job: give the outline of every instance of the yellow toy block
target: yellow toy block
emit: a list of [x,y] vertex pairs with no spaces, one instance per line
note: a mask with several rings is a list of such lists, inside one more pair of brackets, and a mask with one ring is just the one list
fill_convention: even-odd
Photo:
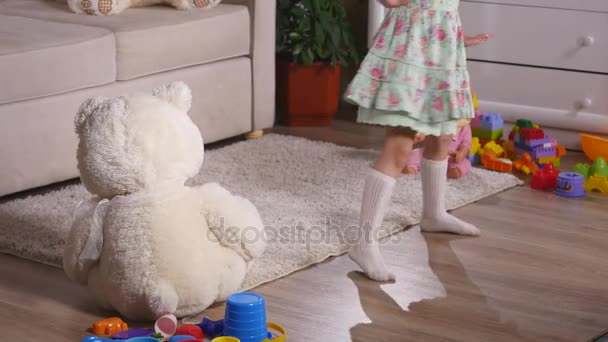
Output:
[[491,141],[484,145],[481,152],[482,154],[487,151],[492,151],[498,158],[502,156],[504,152],[504,149],[499,145],[495,143],[497,142]]
[[533,124],[532,128],[533,127],[535,129],[540,129],[540,126],[537,124]]
[[608,177],[594,176],[590,176],[585,182],[585,191],[590,192],[597,190],[601,192],[601,193],[608,194]]
[[469,153],[471,155],[477,154],[480,152],[481,146],[480,142],[478,137],[474,137],[473,139],[472,137],[472,146]]
[[478,109],[478,100],[477,96],[475,92],[472,92],[472,97],[474,109],[476,112]]
[[539,164],[544,164],[553,163],[557,161],[559,161],[560,158],[558,157],[552,156],[554,157],[549,157],[539,158],[538,161]]

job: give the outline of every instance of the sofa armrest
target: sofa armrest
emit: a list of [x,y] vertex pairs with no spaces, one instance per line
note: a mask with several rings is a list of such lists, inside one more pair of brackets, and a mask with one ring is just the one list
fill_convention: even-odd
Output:
[[252,130],[267,128],[274,126],[275,114],[275,54],[276,0],[223,0],[223,3],[244,5],[249,8],[251,19],[251,50],[253,87]]

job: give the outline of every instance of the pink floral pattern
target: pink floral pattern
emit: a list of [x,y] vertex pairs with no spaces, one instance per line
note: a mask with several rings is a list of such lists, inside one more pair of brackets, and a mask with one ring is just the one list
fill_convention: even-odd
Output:
[[[373,118],[374,123],[382,123],[386,110],[403,116],[403,125],[410,125],[415,119],[417,129],[428,127],[430,132],[436,131],[433,125],[474,116],[470,88],[469,76],[466,67],[466,57],[463,32],[458,11],[459,0],[407,0],[406,5],[390,10],[370,50],[346,93],[347,100],[363,108],[367,113],[365,120]],[[395,124],[394,114],[389,124]]]

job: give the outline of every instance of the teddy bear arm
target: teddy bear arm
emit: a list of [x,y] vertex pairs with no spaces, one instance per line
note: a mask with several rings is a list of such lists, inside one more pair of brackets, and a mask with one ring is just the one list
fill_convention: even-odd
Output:
[[225,189],[214,183],[203,185],[199,190],[203,205],[202,211],[207,221],[209,228],[217,238],[221,244],[234,250],[242,256],[246,261],[250,261],[262,255],[266,246],[263,223],[257,210],[251,202],[244,198],[233,195]]
[[63,258],[63,265],[66,275],[72,280],[80,283],[87,286],[88,279],[88,275],[91,264],[83,264],[79,259],[86,245],[88,240],[94,213],[98,202],[95,198],[91,198],[82,202],[75,211],[71,228],[66,241]]

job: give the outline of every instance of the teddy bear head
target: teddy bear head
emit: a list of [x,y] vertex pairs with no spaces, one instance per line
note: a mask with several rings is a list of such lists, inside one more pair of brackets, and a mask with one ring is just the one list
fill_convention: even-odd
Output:
[[184,82],[176,82],[158,88],[151,94],[139,93],[128,96],[114,98],[96,97],[86,100],[81,106],[75,118],[75,129],[79,139],[77,154],[78,166],[82,181],[89,192],[105,198],[133,193],[143,190],[153,190],[157,187],[171,183],[183,185],[187,179],[197,174],[203,162],[204,146],[200,131],[188,116],[192,98],[190,89]]

